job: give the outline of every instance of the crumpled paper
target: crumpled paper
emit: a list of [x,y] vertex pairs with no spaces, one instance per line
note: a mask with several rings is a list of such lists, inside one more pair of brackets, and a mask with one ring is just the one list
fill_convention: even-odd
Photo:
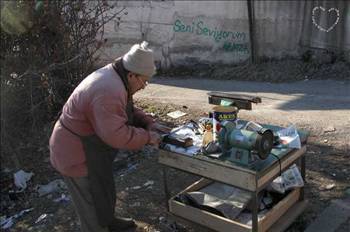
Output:
[[177,146],[170,144],[165,144],[163,148],[163,149],[182,154],[190,156],[192,156],[199,152],[201,148],[202,144],[202,139],[201,135],[196,134],[196,127],[192,124],[194,123],[188,123],[188,124],[180,126],[176,128],[172,129],[171,133],[170,134],[174,135],[174,137],[186,137],[192,138],[193,142],[193,146],[187,147],[188,148],[178,147]]
[[283,194],[290,189],[291,189],[304,186],[304,182],[300,172],[296,164],[293,164],[293,165],[279,176],[272,181],[269,187],[269,189],[270,189]]

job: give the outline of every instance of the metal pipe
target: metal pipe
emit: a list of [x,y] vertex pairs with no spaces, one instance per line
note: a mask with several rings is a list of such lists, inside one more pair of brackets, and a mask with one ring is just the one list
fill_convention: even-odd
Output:
[[251,54],[250,58],[250,62],[253,64],[255,64],[257,60],[256,54],[255,34],[255,25],[254,20],[255,22],[254,15],[254,0],[247,0],[248,17],[249,21],[249,28],[250,46]]

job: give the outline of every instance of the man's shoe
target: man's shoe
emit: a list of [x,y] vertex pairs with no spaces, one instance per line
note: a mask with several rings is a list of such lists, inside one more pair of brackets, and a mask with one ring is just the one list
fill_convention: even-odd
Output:
[[131,228],[136,227],[136,225],[135,221],[131,218],[129,218],[115,217],[113,221],[108,227],[110,231],[114,231],[123,230]]

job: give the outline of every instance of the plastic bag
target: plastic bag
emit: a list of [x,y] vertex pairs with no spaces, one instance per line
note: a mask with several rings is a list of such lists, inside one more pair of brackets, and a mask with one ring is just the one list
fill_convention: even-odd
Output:
[[277,131],[277,134],[279,138],[281,145],[285,147],[301,149],[301,144],[299,135],[294,125],[292,125],[287,128]]
[[14,174],[14,180],[16,187],[18,187],[20,190],[17,192],[21,192],[27,188],[27,183],[31,178],[34,174],[32,172],[28,173],[22,170],[20,170]]
[[66,189],[66,186],[63,180],[61,179],[57,179],[53,181],[52,181],[46,185],[40,185],[37,187],[37,191],[38,191],[40,197],[51,193],[54,192],[58,191],[62,189]]

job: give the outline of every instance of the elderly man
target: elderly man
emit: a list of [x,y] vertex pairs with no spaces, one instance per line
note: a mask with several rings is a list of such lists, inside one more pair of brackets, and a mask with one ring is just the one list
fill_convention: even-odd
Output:
[[161,126],[139,109],[133,106],[132,96],[138,91],[145,88],[151,77],[155,72],[153,53],[147,46],[147,42],[135,45],[123,56],[115,60],[116,61],[97,70],[85,78],[75,89],[63,107],[62,113],[53,130],[50,140],[50,155],[52,166],[62,174],[66,182],[81,224],[82,231],[88,232],[120,231],[135,226],[135,222],[131,219],[114,217],[116,194],[113,177],[112,164],[118,149],[127,149],[132,150],[139,149],[148,144],[158,146],[160,141],[160,136],[155,130],[163,130]]

